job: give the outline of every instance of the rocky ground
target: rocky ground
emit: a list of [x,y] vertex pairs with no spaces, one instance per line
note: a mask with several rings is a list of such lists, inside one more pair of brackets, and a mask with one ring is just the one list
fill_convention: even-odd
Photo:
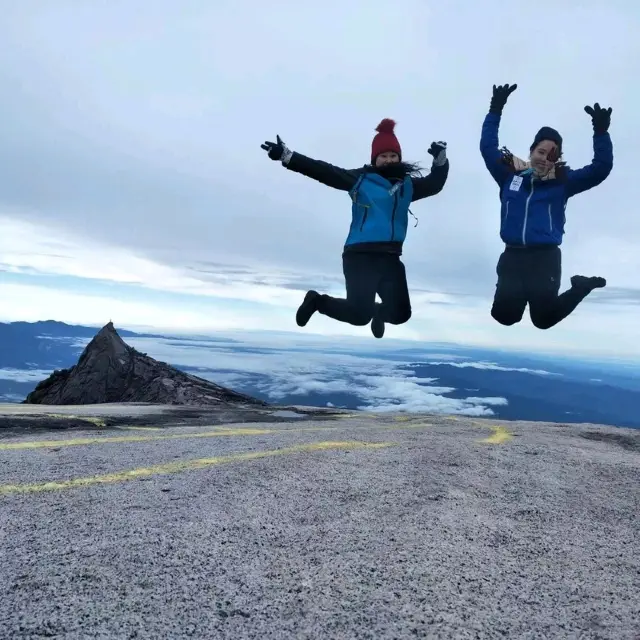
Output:
[[152,427],[213,425],[255,422],[273,422],[278,423],[313,419],[319,417],[326,419],[350,413],[345,411],[319,408],[278,406],[274,405],[262,407],[241,407],[230,405],[220,407],[204,406],[157,405],[148,403],[113,403],[107,404],[62,406],[42,405],[0,404],[0,439],[26,431],[102,429],[121,426],[148,426]]
[[0,443],[0,638],[316,638],[518,638],[535,639],[566,638],[627,640],[640,638],[640,563],[637,549],[640,536],[640,431],[596,426],[475,420],[463,417],[337,413],[295,417],[296,408],[274,409],[282,414],[229,422],[197,408],[144,406],[54,407],[0,406],[5,426]]

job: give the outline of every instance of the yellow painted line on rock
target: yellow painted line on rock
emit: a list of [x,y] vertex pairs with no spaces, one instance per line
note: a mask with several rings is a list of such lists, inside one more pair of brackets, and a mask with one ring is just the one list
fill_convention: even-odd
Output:
[[97,437],[75,438],[58,440],[27,441],[11,443],[0,443],[0,451],[5,450],[28,449],[99,444],[134,442],[147,442],[152,441],[225,436],[240,435],[262,435],[277,432],[276,430],[242,428],[238,429],[221,430],[183,434],[172,434],[153,436],[140,435],[105,437]]
[[374,426],[370,427],[373,429],[382,430],[404,430],[424,428],[433,426],[433,423],[425,423],[421,422],[419,423],[394,425]]
[[[346,427],[305,427],[290,429],[229,428],[228,427],[212,426],[210,431],[191,433],[179,433],[160,435],[134,435],[87,437],[56,440],[27,441],[4,443],[0,443],[0,451],[66,447],[67,446],[79,446],[99,444],[108,444],[146,442],[165,440],[177,440],[193,438],[225,437],[240,436],[268,435],[294,433],[333,431],[337,431]],[[396,430],[420,428],[433,426],[429,423],[418,423],[416,424],[388,425],[373,424],[354,428],[358,430]],[[154,431],[162,431],[162,429],[147,427],[147,429]],[[142,429],[142,427],[133,427],[130,429]]]
[[106,426],[104,420],[96,417],[88,416],[84,416],[72,414],[64,414],[49,413],[45,414],[42,414],[46,417],[62,419],[73,419],[91,423],[95,425],[95,426],[104,427]]
[[175,462],[133,469],[107,474],[61,481],[11,485],[0,485],[0,495],[20,494],[52,491],[134,480],[145,477],[156,476],[201,469],[219,465],[298,453],[328,450],[371,449],[378,449],[388,447],[394,444],[390,442],[374,443],[367,443],[355,441],[327,441],[294,446],[275,450],[234,454],[230,455],[179,461]]
[[493,444],[502,444],[514,438],[512,432],[501,426],[495,426],[491,427],[492,435],[486,438],[478,441],[482,443]]

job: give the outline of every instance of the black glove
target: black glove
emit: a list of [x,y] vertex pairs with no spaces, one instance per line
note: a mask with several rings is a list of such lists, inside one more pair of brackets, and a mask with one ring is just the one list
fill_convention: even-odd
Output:
[[286,146],[281,139],[279,135],[277,135],[277,143],[266,141],[260,147],[268,152],[268,157],[272,160],[276,161],[281,160],[285,152]]
[[585,112],[591,116],[594,133],[597,135],[602,134],[608,131],[610,125],[612,109],[611,107],[605,109],[600,107],[599,103],[595,103],[594,107],[588,106],[584,107]]
[[493,92],[489,112],[500,116],[510,94],[517,88],[517,84],[511,85],[506,84],[499,86],[493,85]]
[[432,155],[434,159],[432,164],[435,166],[441,166],[445,164],[447,160],[446,151],[447,147],[447,143],[443,141],[433,142],[427,152]]

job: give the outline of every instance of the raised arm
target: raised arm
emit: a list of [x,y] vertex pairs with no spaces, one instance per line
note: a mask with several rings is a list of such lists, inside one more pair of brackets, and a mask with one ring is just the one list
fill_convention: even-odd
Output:
[[480,150],[487,169],[499,186],[512,174],[502,161],[502,154],[499,147],[499,128],[502,112],[510,94],[517,88],[517,84],[511,85],[494,86],[490,108],[483,122],[480,141]]
[[339,190],[348,191],[355,185],[359,175],[359,170],[347,170],[323,161],[314,159],[288,149],[278,134],[276,143],[266,141],[261,147],[268,152],[269,159],[280,160],[283,166],[290,170],[315,180],[325,185]]
[[433,142],[428,152],[434,157],[433,161],[431,171],[427,176],[416,178],[412,178],[413,188],[413,194],[412,201],[416,201],[428,197],[435,195],[442,190],[446,182],[449,170],[449,162],[445,152],[447,147],[446,142]]
[[613,151],[611,138],[608,132],[612,108],[602,109],[597,102],[594,107],[586,106],[585,110],[592,118],[593,132],[593,158],[590,164],[576,170],[569,170],[567,174],[567,197],[571,197],[599,185],[609,176],[613,166]]

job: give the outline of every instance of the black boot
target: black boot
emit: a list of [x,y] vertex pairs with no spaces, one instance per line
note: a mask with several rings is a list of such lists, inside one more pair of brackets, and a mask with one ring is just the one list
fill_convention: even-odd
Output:
[[313,313],[317,311],[317,302],[320,294],[313,290],[307,292],[302,303],[298,309],[296,315],[296,321],[298,326],[302,327],[306,325],[310,319]]
[[381,310],[381,306],[380,302],[375,304],[374,313],[371,322],[370,328],[374,337],[380,339],[384,336],[385,328],[385,324],[380,315]]
[[576,275],[571,277],[571,286],[576,289],[585,290],[589,292],[597,288],[602,288],[606,286],[606,280],[601,277],[591,277]]

